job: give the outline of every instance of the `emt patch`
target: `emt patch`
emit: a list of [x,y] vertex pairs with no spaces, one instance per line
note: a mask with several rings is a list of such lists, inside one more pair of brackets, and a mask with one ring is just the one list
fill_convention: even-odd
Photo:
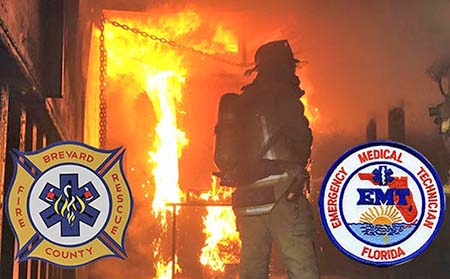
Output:
[[445,208],[445,197],[441,182],[435,169],[426,158],[412,148],[399,143],[387,141],[377,141],[358,146],[348,151],[337,160],[328,172],[322,184],[319,201],[319,207],[323,226],[331,240],[340,250],[353,259],[371,265],[384,266],[400,264],[412,259],[426,249],[436,235],[442,222]]
[[81,266],[100,258],[110,256],[125,257],[124,239],[132,208],[132,199],[129,187],[123,172],[122,163],[124,149],[106,150],[97,149],[78,142],[60,142],[34,152],[21,152],[15,149],[11,154],[15,169],[6,200],[7,215],[18,245],[16,256],[21,262],[30,259],[39,259],[59,266],[71,268]]

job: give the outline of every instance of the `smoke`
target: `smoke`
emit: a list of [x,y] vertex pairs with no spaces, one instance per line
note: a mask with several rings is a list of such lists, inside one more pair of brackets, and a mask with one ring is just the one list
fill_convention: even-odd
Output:
[[[450,16],[450,2],[444,0],[428,1],[423,0],[403,1],[331,1],[257,1],[205,1],[196,1],[167,1],[168,5],[175,3],[180,6],[194,6],[220,12],[225,19],[245,40],[248,60],[251,60],[258,46],[270,40],[285,38],[289,39],[297,58],[309,62],[298,71],[310,105],[319,109],[319,118],[313,127],[315,136],[313,160],[320,163],[314,174],[321,176],[335,156],[323,153],[319,146],[332,145],[337,137],[349,139],[347,144],[334,149],[341,153],[352,144],[365,141],[365,125],[371,117],[377,118],[378,138],[387,139],[387,111],[394,106],[403,106],[406,112],[407,138],[412,140],[418,136],[429,138],[437,138],[436,128],[428,114],[428,108],[440,102],[441,98],[437,84],[425,74],[426,70],[435,60],[450,56],[450,26],[447,21]],[[226,91],[239,91],[238,87],[213,93],[222,94]],[[215,118],[214,114],[207,117]]]
[[[190,0],[176,1],[134,1],[108,0],[103,3],[110,9],[145,10],[164,9],[168,10],[192,8],[211,11],[215,15],[221,15],[230,27],[234,28],[237,33],[245,37],[249,60],[259,45],[273,39],[288,38],[297,56],[309,62],[300,73],[307,82],[313,86],[311,97],[315,104],[322,112],[323,119],[340,131],[358,132],[369,116],[382,116],[389,107],[404,102],[408,110],[411,106],[413,121],[425,118],[426,114],[416,115],[416,109],[434,103],[439,98],[435,86],[423,73],[436,58],[450,56],[450,27],[448,20],[450,13],[450,2],[443,0],[428,1],[422,0],[404,1],[354,1],[350,0],[338,1],[286,1],[252,1],[246,0],[222,1]],[[354,117],[345,118],[351,110]],[[236,91],[240,88],[229,88]],[[359,121],[354,123],[356,117]]]
[[[408,130],[416,129],[418,120],[420,129],[433,129],[429,123],[426,108],[440,99],[436,86],[424,73],[427,67],[436,59],[450,55],[450,27],[448,20],[450,13],[450,3],[445,0],[426,1],[422,0],[404,1],[354,1],[350,0],[338,1],[322,1],[266,0],[257,2],[248,0],[216,1],[197,0],[165,1],[131,1],[109,0],[104,2],[108,9],[163,10],[179,10],[190,8],[210,11],[213,16],[218,15],[245,40],[248,60],[252,60],[254,52],[259,45],[270,40],[284,38],[289,39],[297,57],[309,62],[299,73],[305,84],[309,85],[309,95],[313,106],[318,107],[321,113],[320,130],[344,133],[363,134],[364,127],[369,117],[377,116],[380,125],[386,121],[386,109],[404,103],[409,123],[416,123],[409,126]],[[386,138],[387,134],[384,124],[380,126],[380,137]],[[239,91],[238,85],[228,91]],[[225,92],[211,92],[208,94],[222,94]],[[236,68],[236,75],[243,71]]]
[[[212,17],[220,17],[241,38],[248,51],[242,55],[250,63],[258,46],[270,40],[288,38],[297,58],[309,62],[298,71],[310,105],[319,109],[319,118],[313,127],[314,137],[313,171],[315,177],[321,177],[335,158],[350,146],[364,141],[366,124],[370,118],[376,117],[378,124],[378,138],[387,138],[387,112],[389,108],[401,105],[405,108],[408,138],[423,137],[437,138],[436,128],[428,114],[428,108],[441,101],[438,87],[424,72],[437,59],[450,56],[450,2],[446,0],[360,1],[306,1],[288,0],[256,1],[244,0],[222,1],[199,0],[195,1],[153,1],[107,0],[102,3],[106,9],[171,11],[191,8],[200,10]],[[187,112],[182,124],[188,134],[190,142],[180,162],[182,188],[206,189],[210,183],[210,175],[214,167],[212,160],[213,146],[213,133],[216,117],[218,100],[225,92],[239,92],[241,86],[252,81],[242,75],[244,69],[209,61],[200,61],[191,71],[186,84],[184,108]],[[149,207],[150,201],[139,187],[144,181],[136,179],[131,182],[136,208],[127,238],[129,258],[125,261],[115,260],[103,260],[96,265],[92,273],[97,278],[143,278],[152,272],[151,240],[155,234]],[[108,119],[108,123],[114,123],[114,127],[122,127],[111,144],[126,144],[130,166],[147,164],[144,160],[136,160],[148,139],[139,140],[135,135],[151,133],[151,106],[146,99],[136,101],[134,106],[125,106],[119,97],[110,106],[121,109],[114,119]],[[140,123],[131,124],[122,116],[137,112],[142,119]],[[150,177],[148,171],[134,176]],[[147,123],[143,132],[141,123]]]

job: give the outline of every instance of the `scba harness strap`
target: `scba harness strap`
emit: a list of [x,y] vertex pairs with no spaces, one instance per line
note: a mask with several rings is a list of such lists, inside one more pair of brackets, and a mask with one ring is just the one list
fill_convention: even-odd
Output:
[[299,168],[295,171],[293,170],[287,171],[280,175],[273,175],[259,180],[251,184],[239,187],[233,194],[233,209],[237,217],[238,216],[249,216],[260,215],[269,213],[278,202],[283,198],[291,202],[297,201],[304,193],[304,189],[309,190],[309,175],[307,171]]

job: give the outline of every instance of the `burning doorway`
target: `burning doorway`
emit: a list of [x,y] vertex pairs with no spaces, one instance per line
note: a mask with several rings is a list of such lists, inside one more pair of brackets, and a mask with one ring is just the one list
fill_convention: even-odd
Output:
[[[210,104],[215,104],[225,88],[233,88],[241,79],[238,64],[230,61],[237,61],[239,56],[238,37],[222,22],[189,10],[179,12],[171,12],[163,15],[110,11],[105,11],[103,23],[92,39],[89,75],[86,113],[88,117],[85,129],[86,141],[102,145],[106,135],[108,147],[123,145],[128,149],[128,154],[134,161],[127,161],[127,169],[136,202],[136,208],[129,234],[130,260],[141,258],[142,265],[133,271],[119,271],[124,278],[128,274],[152,274],[157,278],[170,278],[174,269],[181,273],[182,267],[177,264],[175,269],[170,252],[170,215],[180,213],[179,209],[174,212],[165,204],[185,201],[189,191],[182,189],[181,184],[197,190],[189,194],[190,198],[220,200],[218,192],[207,191],[211,183],[209,175],[212,169],[212,134],[216,108]],[[228,256],[215,247],[225,237],[236,243],[238,239],[234,224],[234,217],[229,207],[208,209],[211,213],[205,217],[205,229],[208,239],[201,255],[196,254],[197,261],[214,270],[224,272],[223,258]],[[222,231],[213,232],[214,219],[227,217]],[[211,142],[198,140],[207,137]],[[98,100],[99,87],[102,95]],[[212,119],[204,119],[205,114]]]

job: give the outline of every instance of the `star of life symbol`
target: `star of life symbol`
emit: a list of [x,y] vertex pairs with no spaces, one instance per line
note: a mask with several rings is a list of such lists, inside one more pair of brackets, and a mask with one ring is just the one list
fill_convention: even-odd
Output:
[[34,152],[22,152],[15,150],[11,153],[15,166],[15,171],[7,197],[7,216],[19,245],[16,257],[21,261],[33,258],[49,262],[64,267],[75,267],[83,265],[103,257],[113,256],[122,258],[126,257],[124,246],[124,239],[132,208],[132,200],[131,193],[122,169],[124,149],[120,148],[113,150],[101,150],[76,142],[61,142]]
[[443,218],[445,207],[445,198],[441,182],[433,166],[417,151],[405,145],[387,141],[377,141],[358,146],[348,151],[337,160],[327,174],[323,182],[319,200],[319,208],[323,225],[332,242],[345,254],[355,260],[368,264],[381,266],[401,264],[415,257],[427,248],[436,235]]
[[45,202],[50,206],[46,209],[40,212],[41,217],[48,228],[58,223],[61,223],[61,236],[80,236],[80,222],[93,227],[100,213],[101,212],[89,204],[99,198],[99,195],[91,181],[88,182],[79,189],[78,174],[60,174],[60,185],[57,187],[48,182],[39,197],[39,199]]
[[373,173],[372,171],[373,176],[373,180],[379,184],[380,186],[384,186],[389,185],[387,184],[391,182],[395,179],[392,176],[393,172],[391,168],[389,168],[386,166],[379,166],[378,168],[374,169]]

